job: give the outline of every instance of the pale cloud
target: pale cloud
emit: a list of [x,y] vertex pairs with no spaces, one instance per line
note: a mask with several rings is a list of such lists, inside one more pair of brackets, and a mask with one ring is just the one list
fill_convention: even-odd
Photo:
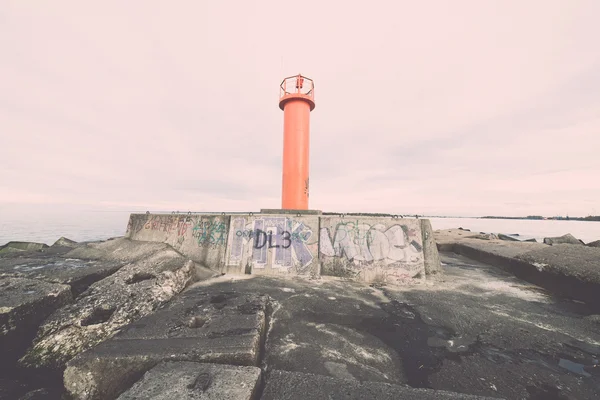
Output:
[[597,1],[402,1],[285,3],[274,1],[238,2],[157,1],[101,2],[58,1],[50,3],[5,0],[0,12],[0,206],[31,204],[79,205],[99,209],[227,211],[277,208],[280,204],[282,132],[282,114],[277,105],[278,85],[283,77],[301,72],[315,80],[317,106],[311,115],[311,209],[459,215],[504,214],[585,215],[600,210],[600,49],[598,45],[600,5]]

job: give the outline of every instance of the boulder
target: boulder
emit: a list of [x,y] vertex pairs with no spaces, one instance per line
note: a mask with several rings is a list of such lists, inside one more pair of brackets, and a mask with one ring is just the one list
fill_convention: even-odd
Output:
[[77,242],[64,237],[62,237],[58,239],[51,247],[55,247],[59,246],[64,247],[69,247],[73,248],[77,247],[78,243]]
[[43,243],[28,242],[16,241],[11,241],[4,245],[5,246],[0,246],[0,254],[13,252],[32,251],[36,251],[50,247]]
[[489,233],[481,232],[478,234],[465,236],[465,238],[479,239],[484,240],[493,240],[498,239],[498,236],[496,234],[492,233]]
[[117,400],[158,399],[176,399],[185,400],[204,399],[252,400],[257,398],[261,379],[261,369],[251,366],[236,366],[213,364],[204,364],[192,362],[165,362],[158,365],[146,373],[142,379],[120,396]]
[[543,239],[543,243],[550,245],[563,244],[584,244],[582,241],[576,238],[572,235],[571,234],[567,234],[559,237],[548,237]]
[[600,247],[600,240],[597,240],[586,244],[586,246],[591,247]]
[[126,265],[110,276],[93,284],[77,298],[75,302],[58,310],[49,317],[40,328],[34,342],[20,362],[23,367],[62,369],[66,362],[79,353],[109,338],[125,325],[151,313],[170,300],[190,282],[195,269],[194,263],[181,255],[173,249],[169,248],[135,262]]
[[503,234],[502,235],[501,233],[497,235],[498,239],[502,240],[511,241],[519,241],[519,240],[511,236]]
[[9,365],[17,360],[22,354],[35,336],[38,326],[54,311],[72,300],[70,289],[67,285],[49,283],[32,279],[8,277],[1,277],[0,285],[0,367]]

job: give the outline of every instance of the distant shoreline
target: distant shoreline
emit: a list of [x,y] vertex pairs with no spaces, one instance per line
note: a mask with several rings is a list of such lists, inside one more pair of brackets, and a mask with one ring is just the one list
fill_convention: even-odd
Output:
[[485,219],[499,219],[522,220],[545,220],[568,221],[593,221],[597,222],[600,221],[600,216],[575,217],[548,217],[536,216],[518,217],[496,216],[484,216],[478,218]]
[[600,216],[576,217],[551,217],[533,216],[521,217],[499,216],[449,216],[419,215],[420,218],[446,218],[469,219],[495,219],[518,220],[541,220],[564,221],[585,221],[600,222]]

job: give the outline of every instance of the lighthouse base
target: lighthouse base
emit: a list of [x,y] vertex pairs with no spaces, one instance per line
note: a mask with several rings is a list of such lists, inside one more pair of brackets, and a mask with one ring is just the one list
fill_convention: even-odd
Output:
[[273,210],[266,209],[258,213],[245,213],[131,214],[126,236],[132,240],[165,242],[194,261],[221,273],[234,274],[279,275],[301,275],[313,277],[329,275],[373,283],[402,283],[416,279],[422,279],[441,270],[439,256],[429,220],[381,214],[351,214],[323,213],[317,210]]

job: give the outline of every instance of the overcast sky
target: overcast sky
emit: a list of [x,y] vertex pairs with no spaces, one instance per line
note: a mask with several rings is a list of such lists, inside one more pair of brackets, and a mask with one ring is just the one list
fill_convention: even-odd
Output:
[[277,104],[281,78],[301,72],[315,81],[316,107],[311,114],[310,208],[328,211],[352,211],[447,215],[600,215],[600,0],[436,1],[119,1],[0,1],[0,207],[44,205],[59,208],[81,206],[97,209],[145,210],[246,211],[280,207],[283,115]]

